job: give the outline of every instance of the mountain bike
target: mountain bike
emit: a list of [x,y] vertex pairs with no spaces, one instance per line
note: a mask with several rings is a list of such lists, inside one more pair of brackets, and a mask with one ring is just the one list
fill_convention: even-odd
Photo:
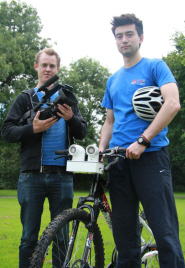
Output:
[[[71,145],[69,149],[55,152],[58,157],[67,157],[67,163],[66,170],[72,172],[92,174],[92,181],[88,197],[80,197],[76,208],[65,210],[54,219],[50,223],[43,233],[39,240],[32,257],[30,268],[50,267],[77,268],[103,268],[105,259],[104,250],[104,245],[101,230],[97,223],[100,212],[102,213],[111,231],[112,231],[112,222],[111,209],[105,191],[108,185],[107,181],[102,175],[103,173],[111,170],[116,164],[119,158],[124,156],[126,149],[119,147],[108,149],[101,153],[95,145],[90,145],[85,149],[78,145]],[[159,267],[158,254],[157,248],[154,237],[145,217],[144,210],[139,215],[141,238],[141,267],[150,268],[155,268]],[[108,268],[116,268],[117,252],[116,247],[114,247]],[[103,158],[111,158],[112,160],[105,167],[101,160]]]

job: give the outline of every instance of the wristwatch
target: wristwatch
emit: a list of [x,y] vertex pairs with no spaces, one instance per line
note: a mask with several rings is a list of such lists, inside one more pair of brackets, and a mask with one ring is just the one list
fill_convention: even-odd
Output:
[[143,136],[139,136],[137,140],[138,143],[147,147],[148,149],[150,147],[151,143],[146,140]]

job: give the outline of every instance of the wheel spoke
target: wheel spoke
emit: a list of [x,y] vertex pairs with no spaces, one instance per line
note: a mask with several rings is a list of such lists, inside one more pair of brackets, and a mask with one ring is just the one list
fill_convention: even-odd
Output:
[[158,253],[156,243],[152,232],[147,222],[143,211],[140,215],[140,221],[141,239],[141,246],[142,264],[142,268],[159,268],[160,266],[159,267]]

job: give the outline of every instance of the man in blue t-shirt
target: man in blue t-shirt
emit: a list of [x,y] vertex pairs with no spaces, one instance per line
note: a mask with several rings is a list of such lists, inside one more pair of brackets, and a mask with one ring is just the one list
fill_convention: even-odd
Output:
[[[180,108],[178,88],[174,77],[165,62],[159,59],[148,59],[141,56],[139,48],[143,41],[143,27],[142,22],[132,14],[126,14],[119,17],[114,17],[112,21],[112,31],[114,35],[119,52],[122,54],[125,65],[108,79],[105,93],[102,104],[107,110],[106,120],[102,128],[99,146],[100,151],[104,151],[109,146],[111,148],[118,146],[127,148],[125,159],[120,158],[117,165],[109,174],[109,188],[112,207],[113,233],[118,253],[117,268],[123,267],[138,268],[141,266],[141,256],[139,224],[138,220],[139,204],[139,200],[142,203],[148,222],[152,229],[157,244],[159,255],[160,268],[185,268],[184,260],[179,239],[178,222],[177,214],[173,195],[172,182],[168,151],[166,147],[169,143],[167,136],[167,127],[179,110]],[[152,122],[147,121],[137,116],[132,105],[132,99],[134,94],[139,88],[152,87],[160,88],[164,103]]]
[[[21,142],[20,165],[20,174],[18,182],[18,200],[21,207],[21,221],[23,228],[21,240],[21,244],[19,248],[19,268],[29,268],[32,254],[37,243],[43,209],[45,198],[48,198],[51,217],[51,220],[64,210],[72,207],[73,197],[73,174],[66,171],[66,158],[61,158],[55,160],[55,150],[61,150],[66,149],[74,142],[73,138],[82,140],[86,135],[87,129],[87,125],[80,112],[77,106],[70,107],[66,104],[58,104],[58,110],[57,114],[60,120],[56,116],[43,120],[40,119],[40,110],[35,116],[33,122],[28,121],[19,126],[19,121],[25,113],[33,108],[33,97],[30,96],[30,91],[25,91],[17,96],[10,109],[2,127],[2,138],[8,142]],[[45,48],[37,53],[35,60],[34,67],[38,74],[38,83],[34,90],[32,88],[33,94],[37,95],[36,101],[39,102],[45,93],[38,90],[44,83],[58,72],[60,67],[60,58],[57,52],[51,48]],[[66,249],[65,250],[66,241],[60,233],[57,237],[59,248],[53,243],[52,267],[61,267],[65,257]],[[56,94],[51,96],[51,102],[58,96],[58,91]],[[49,91],[52,85],[48,87]]]

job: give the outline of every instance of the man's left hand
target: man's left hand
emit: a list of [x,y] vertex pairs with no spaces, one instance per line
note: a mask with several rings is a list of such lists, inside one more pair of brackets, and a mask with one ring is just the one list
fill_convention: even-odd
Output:
[[71,108],[71,107],[66,104],[61,105],[59,104],[57,105],[60,112],[57,112],[57,115],[64,119],[66,121],[70,120],[73,116],[73,112]]
[[137,141],[133,143],[127,148],[126,153],[126,158],[133,159],[139,159],[141,154],[145,151],[146,147],[146,146],[138,144],[138,142]]

